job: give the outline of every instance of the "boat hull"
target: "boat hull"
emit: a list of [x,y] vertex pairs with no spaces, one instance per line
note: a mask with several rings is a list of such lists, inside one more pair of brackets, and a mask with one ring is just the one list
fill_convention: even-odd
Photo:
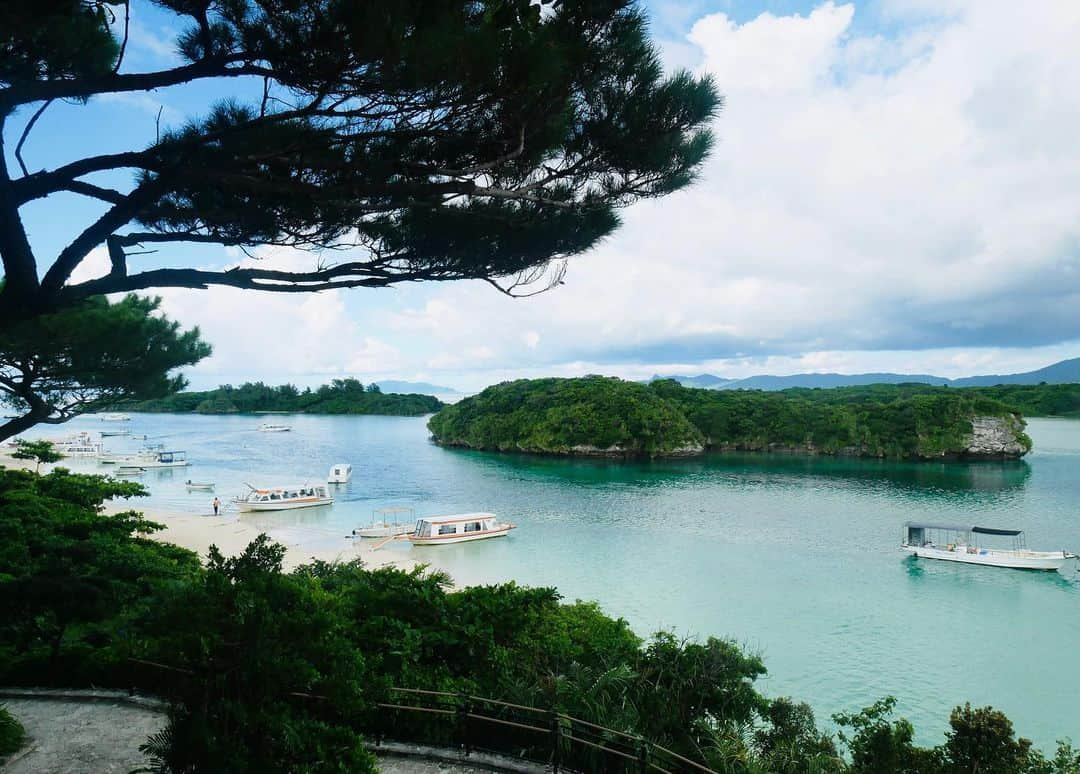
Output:
[[962,551],[953,551],[932,547],[903,546],[902,550],[914,557],[985,566],[1041,571],[1058,571],[1072,558],[1064,552],[1043,552],[1025,551],[1021,552],[989,551],[985,554]]
[[320,498],[300,501],[295,500],[287,501],[256,502],[234,501],[239,511],[244,512],[260,512],[289,510],[330,505],[334,502],[332,498]]
[[421,537],[414,535],[407,536],[412,545],[445,545],[453,543],[468,542],[478,540],[507,536],[512,527],[508,525],[497,529],[459,534],[454,534],[439,536]]

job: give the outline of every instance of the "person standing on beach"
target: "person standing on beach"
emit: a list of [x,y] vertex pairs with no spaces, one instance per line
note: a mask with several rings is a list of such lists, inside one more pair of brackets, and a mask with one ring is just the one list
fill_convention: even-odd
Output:
[[212,504],[214,516],[219,516],[220,502],[219,497],[215,496]]

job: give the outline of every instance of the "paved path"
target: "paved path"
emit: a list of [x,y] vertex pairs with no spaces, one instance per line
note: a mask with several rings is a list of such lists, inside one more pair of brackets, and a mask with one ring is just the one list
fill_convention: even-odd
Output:
[[150,735],[165,726],[166,716],[158,711],[120,701],[76,701],[9,698],[0,700],[23,725],[29,738],[28,746],[0,769],[3,774],[27,774],[45,772],[60,774],[123,774],[146,765],[148,759],[137,749]]

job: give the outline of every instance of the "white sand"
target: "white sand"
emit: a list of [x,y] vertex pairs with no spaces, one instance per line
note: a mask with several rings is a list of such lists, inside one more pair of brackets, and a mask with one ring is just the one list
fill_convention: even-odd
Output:
[[299,526],[282,530],[264,530],[233,512],[214,517],[212,513],[200,514],[186,514],[145,507],[137,500],[108,502],[104,510],[111,513],[127,510],[138,510],[149,520],[165,525],[165,529],[152,534],[151,538],[181,546],[198,553],[204,560],[211,545],[215,545],[227,557],[239,555],[261,532],[266,531],[270,538],[286,547],[284,569],[289,570],[317,559],[331,562],[361,559],[365,567],[372,569],[383,566],[394,566],[408,571],[421,563],[392,545],[376,550],[372,548],[381,541],[355,539],[330,534],[325,530],[315,530]]

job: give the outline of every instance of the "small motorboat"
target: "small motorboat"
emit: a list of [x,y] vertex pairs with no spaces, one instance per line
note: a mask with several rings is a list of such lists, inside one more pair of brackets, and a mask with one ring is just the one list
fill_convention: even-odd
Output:
[[[395,508],[382,508],[374,510],[371,524],[356,528],[351,532],[354,536],[362,538],[381,538],[404,535],[415,530],[415,521],[413,509],[402,507]],[[402,519],[402,514],[408,514],[408,516]]]
[[423,517],[418,520],[412,533],[406,536],[413,545],[441,545],[507,536],[517,525],[507,522],[499,522],[495,513],[478,512],[443,516]]
[[334,501],[325,484],[304,484],[258,488],[248,484],[249,492],[244,496],[234,498],[234,502],[240,511],[246,512],[255,511],[277,511],[327,505],[332,505]]
[[289,432],[292,428],[288,425],[267,423],[263,423],[258,428],[258,432]]
[[183,451],[159,451],[150,455],[139,455],[138,466],[144,468],[167,468],[184,467],[190,464],[186,459],[186,453]]
[[119,466],[113,475],[129,477],[138,476],[145,472],[144,468],[135,466]]
[[[1027,548],[1023,530],[913,522],[906,522],[903,529],[901,549],[914,557],[1005,568],[1047,571],[1058,571],[1070,560],[1078,558],[1076,554],[1064,550],[1056,551],[1034,551]],[[990,536],[1009,537],[1012,541],[1012,548],[991,548],[980,545],[982,538]]]
[[99,433],[103,437],[126,436],[131,436],[131,431],[127,429],[121,429],[119,430],[103,430]]
[[130,415],[119,413],[108,413],[100,416],[100,421],[111,422],[117,422],[130,421],[131,419]]
[[332,466],[327,479],[328,483],[339,484],[347,483],[351,480],[352,470],[352,465],[345,463],[339,463]]
[[198,482],[191,480],[187,480],[185,483],[185,487],[190,490],[212,490],[216,487],[214,482]]

